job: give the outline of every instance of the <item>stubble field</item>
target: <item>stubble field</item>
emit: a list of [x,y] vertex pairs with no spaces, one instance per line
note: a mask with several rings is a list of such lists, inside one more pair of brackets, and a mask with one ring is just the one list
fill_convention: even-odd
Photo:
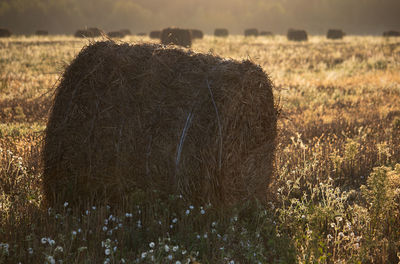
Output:
[[[275,84],[275,95],[280,111],[274,181],[267,192],[271,200],[267,205],[244,204],[228,210],[222,215],[210,204],[194,208],[186,198],[171,196],[169,200],[157,200],[156,196],[142,192],[134,194],[117,209],[105,206],[90,207],[84,212],[77,211],[66,203],[58,208],[42,208],[41,177],[42,166],[40,156],[43,134],[56,85],[65,67],[89,41],[65,36],[47,37],[15,37],[0,40],[0,263],[188,263],[353,263],[399,263],[400,254],[400,38],[386,38],[369,36],[350,36],[338,41],[327,40],[322,36],[312,36],[307,43],[288,42],[284,36],[250,38],[231,36],[225,39],[208,36],[193,43],[192,50],[240,60],[248,59],[261,66]],[[130,43],[155,42],[146,37],[127,37],[122,40]]]

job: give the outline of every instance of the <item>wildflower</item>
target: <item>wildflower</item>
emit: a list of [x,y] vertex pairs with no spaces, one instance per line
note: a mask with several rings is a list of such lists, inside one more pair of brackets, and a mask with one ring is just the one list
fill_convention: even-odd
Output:
[[61,246],[57,246],[55,249],[55,252],[63,252],[63,248]]
[[72,235],[75,236],[77,235],[77,232],[76,231],[72,231]]
[[79,233],[81,233],[81,229],[79,227],[78,232]]
[[334,237],[330,234],[327,235],[328,240],[330,240]]
[[131,218],[133,215],[131,213],[127,213],[124,215],[128,218]]
[[96,210],[96,206],[92,206],[92,210]]
[[172,223],[170,226],[170,229],[174,228],[173,227]]
[[173,258],[173,257],[170,253],[170,256],[169,254],[167,258],[170,260],[174,259]]
[[48,237],[48,242],[50,246],[54,245],[55,243],[55,241],[49,238]]
[[235,262],[236,261],[232,260],[228,263],[230,264],[234,264]]
[[339,216],[340,217],[336,217],[336,219],[339,223],[340,222],[344,219],[343,218]]
[[47,242],[47,238],[42,238],[41,241],[42,244],[46,244]]
[[177,217],[176,219],[175,217],[172,221],[173,223],[177,223],[178,221]]
[[87,210],[85,212],[86,215],[89,215],[90,212]]
[[179,260],[174,263],[176,264],[181,264],[181,262]]
[[106,258],[104,262],[104,264],[109,264],[111,262],[109,258]]
[[184,255],[188,252],[185,250],[184,250],[182,251],[182,255]]
[[200,212],[203,216],[205,214],[205,210],[203,209],[202,208]]
[[206,232],[203,237],[206,239],[208,238],[208,236]]
[[195,206],[191,205],[189,206],[190,210],[193,210],[195,208],[193,207]]
[[105,255],[107,255],[107,256],[111,254],[111,250],[108,248],[106,248],[105,251]]
[[199,239],[202,237],[199,235],[197,235],[196,238]]
[[108,228],[105,226],[104,225],[102,229],[104,232],[107,231]]
[[190,214],[190,210],[188,208],[185,212],[186,215],[189,215]]
[[46,261],[51,264],[55,264],[55,260],[53,256],[47,256]]
[[[7,256],[9,253],[9,244],[5,243],[0,243],[0,249],[2,249],[2,252],[6,254]],[[0,252],[1,254],[1,250]]]
[[175,246],[172,248],[173,252],[176,252],[179,248],[179,246]]
[[125,259],[123,258],[119,261],[122,263],[126,263]]
[[147,257],[147,252],[143,252],[141,255],[142,260],[143,259]]
[[28,248],[28,250],[27,250],[30,255],[32,255],[34,251],[33,250],[32,248]]
[[336,228],[334,227],[336,226],[335,223],[331,223],[330,225],[332,228]]
[[114,253],[115,252],[117,251],[117,247],[116,245],[113,249]]
[[149,245],[150,248],[154,248],[155,247],[155,243],[154,242],[150,242]]
[[168,245],[166,245],[164,246],[165,252],[169,252],[170,249]]
[[343,232],[339,232],[339,235],[340,237],[344,237],[344,233]]
[[355,243],[353,246],[355,250],[358,250],[359,248],[359,243]]
[[137,227],[140,228],[142,227],[141,220],[138,220],[137,223]]
[[302,215],[301,218],[304,219],[307,217],[304,215]]
[[64,207],[67,207],[69,203],[67,202],[65,202],[64,205]]
[[215,227],[217,223],[215,222],[216,221],[212,222],[211,226],[214,227]]
[[104,224],[107,225],[108,225],[109,222],[108,219],[105,219]]

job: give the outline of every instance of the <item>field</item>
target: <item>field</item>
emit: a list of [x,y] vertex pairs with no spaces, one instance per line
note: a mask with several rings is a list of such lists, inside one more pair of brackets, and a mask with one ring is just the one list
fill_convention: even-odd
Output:
[[[41,177],[42,166],[40,156],[43,134],[57,83],[65,67],[88,41],[65,36],[46,37],[15,37],[0,40],[0,263],[240,263],[400,263],[400,38],[386,38],[370,36],[348,36],[339,41],[326,40],[324,36],[314,36],[304,43],[290,42],[283,36],[250,38],[231,36],[225,39],[208,36],[194,43],[192,50],[240,60],[249,59],[263,67],[275,84],[275,95],[280,111],[274,181],[268,191],[270,202],[266,205],[250,203],[236,206],[222,213],[209,204],[194,208],[185,197],[176,196],[161,200],[154,194],[142,192],[132,194],[125,203],[113,209],[108,206],[92,206],[82,212],[65,203],[57,208],[42,208]],[[127,37],[122,40],[133,43],[154,41],[144,37]]]

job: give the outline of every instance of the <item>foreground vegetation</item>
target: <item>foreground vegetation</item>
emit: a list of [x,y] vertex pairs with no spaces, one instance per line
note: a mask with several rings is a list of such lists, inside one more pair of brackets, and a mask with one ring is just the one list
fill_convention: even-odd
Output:
[[[193,50],[238,59],[249,58],[263,67],[275,83],[276,93],[281,109],[275,179],[268,193],[270,202],[266,205],[248,202],[222,212],[213,205],[193,206],[187,198],[178,196],[160,197],[153,191],[132,193],[120,206],[88,205],[81,211],[70,207],[68,201],[56,208],[44,208],[42,203],[40,150],[43,133],[55,85],[63,69],[87,41],[61,36],[42,38],[30,38],[18,37],[0,41],[0,263],[189,263],[398,263],[400,255],[400,39],[385,39],[378,37],[347,37],[342,41],[328,41],[321,37],[312,37],[307,43],[293,43],[280,36],[272,38],[244,38],[236,35],[223,40],[208,36],[194,44]],[[146,38],[132,37],[123,40],[138,43],[150,40]]]

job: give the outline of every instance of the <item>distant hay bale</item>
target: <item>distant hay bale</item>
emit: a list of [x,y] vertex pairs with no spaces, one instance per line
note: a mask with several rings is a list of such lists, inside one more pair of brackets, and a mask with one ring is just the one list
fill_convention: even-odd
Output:
[[139,36],[146,36],[147,34],[143,32],[140,32],[135,35]]
[[152,31],[149,33],[149,37],[152,39],[160,39],[161,37],[161,31],[157,30],[156,31]]
[[77,30],[74,35],[74,36],[80,38],[93,38],[102,36],[103,32],[99,29],[94,27],[92,28],[83,29]]
[[165,45],[173,44],[185,47],[190,47],[192,43],[192,36],[190,30],[186,29],[174,28],[167,28],[162,30],[161,35],[161,43]]
[[342,39],[345,35],[345,34],[342,30],[338,29],[329,29],[327,33],[327,38],[330,39]]
[[244,32],[244,36],[247,37],[253,36],[256,37],[259,35],[258,29],[254,28],[249,28],[251,29],[246,29]]
[[4,38],[9,37],[13,34],[12,33],[10,30],[4,28],[0,28],[0,37]]
[[273,36],[273,33],[269,31],[261,31],[259,35],[262,36]]
[[124,38],[125,36],[125,34],[123,32],[119,31],[110,31],[112,32],[108,32],[107,35],[108,37],[113,38]]
[[131,31],[128,29],[121,29],[120,32],[125,36],[127,36],[132,35]]
[[306,41],[308,40],[308,36],[306,31],[304,30],[289,29],[287,35],[288,40],[297,41]]
[[399,37],[400,35],[400,31],[388,30],[390,31],[385,31],[383,34],[384,37]]
[[202,39],[204,36],[203,32],[200,30],[196,29],[192,29],[190,30],[191,32],[192,38],[195,39]]
[[37,30],[35,33],[35,35],[40,36],[48,36],[49,34],[49,32],[45,30]]
[[241,62],[223,59],[209,54],[201,54],[155,44],[130,45],[125,43],[118,45],[111,41],[94,43],[84,48],[67,68],[57,89],[45,134],[43,157],[44,164],[43,183],[46,200],[51,204],[58,202],[108,201],[113,202],[135,190],[157,191],[162,195],[181,194],[192,201],[202,203],[210,201],[216,204],[230,204],[253,198],[265,201],[267,190],[273,170],[277,117],[271,82],[262,69],[249,61]]
[[217,28],[216,30],[215,28],[214,35],[214,36],[221,37],[228,37],[229,33],[230,32],[226,29],[221,28]]

